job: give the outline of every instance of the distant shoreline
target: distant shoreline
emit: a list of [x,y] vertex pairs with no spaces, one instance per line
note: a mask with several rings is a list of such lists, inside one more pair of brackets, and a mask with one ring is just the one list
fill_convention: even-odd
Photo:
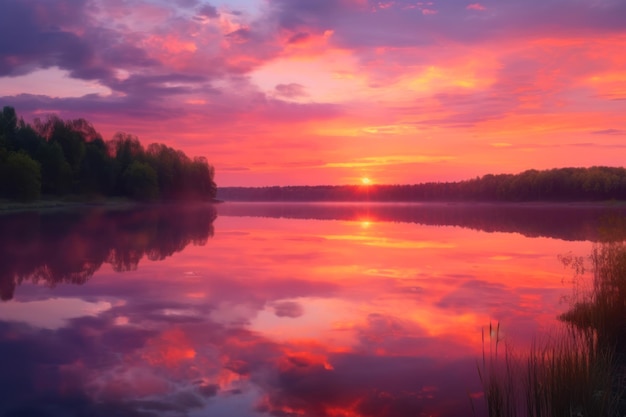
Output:
[[557,168],[546,170],[529,170],[516,174],[489,174],[471,179],[454,182],[431,182],[412,184],[372,184],[368,182],[358,185],[318,185],[247,187],[218,187],[216,197],[228,201],[285,201],[320,202],[324,201],[371,202],[520,202],[589,202],[626,201],[626,168],[616,167],[595,166],[587,168]]

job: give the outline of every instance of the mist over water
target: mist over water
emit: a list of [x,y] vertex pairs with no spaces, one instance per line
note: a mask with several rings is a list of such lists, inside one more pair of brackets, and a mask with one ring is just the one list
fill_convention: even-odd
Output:
[[481,330],[491,322],[500,322],[504,338],[522,345],[559,324],[558,317],[569,309],[571,271],[562,266],[557,255],[587,256],[605,217],[623,214],[620,209],[591,206],[276,204],[224,204],[219,205],[48,213],[26,213],[0,216],[0,363],[0,415],[93,416],[266,416],[470,416],[470,396],[479,415],[484,412],[476,363],[481,354]]

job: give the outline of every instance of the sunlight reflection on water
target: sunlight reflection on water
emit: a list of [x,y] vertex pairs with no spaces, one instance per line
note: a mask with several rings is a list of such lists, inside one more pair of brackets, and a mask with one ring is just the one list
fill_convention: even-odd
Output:
[[[571,273],[556,258],[561,253],[588,254],[598,214],[574,212],[554,213],[511,211],[504,217],[472,209],[462,215],[457,207],[424,213],[413,207],[368,207],[366,218],[361,207],[332,205],[224,205],[216,210],[205,208],[183,212],[84,213],[75,217],[31,216],[3,235],[1,281],[5,302],[0,305],[0,349],[10,361],[0,379],[0,414],[21,411],[74,410],[80,415],[100,415],[111,408],[119,415],[154,413],[161,415],[301,415],[306,416],[469,415],[469,395],[476,397],[481,390],[475,364],[481,353],[481,330],[491,322],[499,322],[508,341],[524,343],[557,323],[557,316],[569,308],[562,300],[573,291],[567,282]],[[579,219],[575,230],[566,231],[558,222],[544,223],[550,216]],[[37,353],[46,349],[45,361]]]

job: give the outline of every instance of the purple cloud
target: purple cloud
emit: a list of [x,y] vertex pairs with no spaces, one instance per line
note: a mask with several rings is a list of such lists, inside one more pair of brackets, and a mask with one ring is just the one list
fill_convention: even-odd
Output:
[[298,32],[289,38],[288,43],[291,44],[295,44],[303,42],[310,38],[311,36],[309,33],[305,32]]
[[282,97],[289,98],[295,98],[305,96],[307,95],[305,87],[300,84],[294,83],[288,84],[279,84],[275,86],[275,90],[277,94]]
[[[363,91],[394,86],[411,72],[418,73],[421,68],[454,66],[451,49],[468,58],[468,45],[495,43],[494,71],[492,84],[480,84],[477,89],[437,88],[428,105],[416,92],[416,105],[377,113],[382,118],[393,112],[410,114],[408,124],[466,128],[482,122],[517,114],[567,108],[568,100],[576,102],[581,79],[617,67],[607,54],[602,58],[577,53],[570,47],[548,46],[552,60],[538,61],[536,41],[543,37],[598,36],[623,31],[626,26],[626,3],[613,1],[573,2],[562,0],[511,0],[424,2],[398,0],[393,2],[342,0],[267,0],[258,13],[221,12],[213,4],[196,0],[159,1],[149,0],[100,1],[94,0],[4,0],[0,18],[0,77],[22,76],[47,68],[61,68],[71,78],[86,80],[112,94],[67,98],[55,98],[35,95],[1,96],[2,103],[13,106],[28,119],[44,111],[59,112],[65,117],[85,117],[111,125],[130,120],[132,125],[184,115],[196,125],[246,128],[278,122],[295,123],[312,120],[329,119],[352,112],[358,116],[363,102],[344,105],[291,103],[287,100],[306,96],[305,83],[312,97],[317,92],[306,82],[277,84],[272,92],[253,84],[255,70],[277,59],[288,62],[293,54],[327,58],[326,52],[341,49],[354,65],[345,72],[364,75]],[[527,43],[536,49],[527,54],[502,55],[500,46],[512,40]],[[336,100],[349,101],[345,94]]]
[[89,20],[85,12],[86,0],[64,0],[57,2],[50,2],[34,0],[21,1],[17,0],[6,0],[3,4],[0,16],[0,75],[19,75],[28,73],[38,68],[46,68],[54,66],[73,71],[90,67],[93,59],[93,52],[88,44],[77,35],[67,28],[76,27],[78,22]]
[[211,19],[218,18],[219,14],[216,8],[216,7],[213,6],[209,4],[205,4],[199,8],[198,11],[198,15],[200,18],[207,19]]
[[274,311],[276,316],[280,317],[295,318],[302,316],[304,311],[302,307],[299,303],[293,302],[278,302],[273,305]]
[[[370,46],[406,47],[440,43],[446,39],[465,43],[506,38],[533,38],[543,34],[593,32],[604,33],[612,31],[622,31],[626,25],[626,3],[606,1],[598,3],[578,2],[573,3],[565,0],[529,1],[510,0],[469,5],[467,1],[457,0],[421,5],[409,0],[398,0],[382,8],[380,2],[371,0],[366,3],[341,0],[298,1],[274,0],[272,4],[276,18],[282,28],[294,31],[312,30],[320,32],[330,29],[334,30],[334,39],[340,46],[355,48]],[[484,9],[477,15],[479,7]]]
[[[40,96],[2,97],[3,102],[14,106],[24,112],[32,112],[48,109],[52,111],[103,110],[122,115],[154,114],[157,118],[181,107],[181,101],[171,97],[194,94],[200,96],[211,105],[213,100],[218,107],[224,106],[224,99],[215,100],[216,89],[210,86],[215,79],[230,79],[238,74],[245,74],[279,52],[272,43],[273,34],[267,31],[263,22],[250,21],[250,27],[243,26],[228,33],[221,33],[217,23],[199,22],[175,7],[152,4],[148,12],[156,16],[147,21],[148,28],[137,29],[120,19],[131,12],[141,10],[149,5],[132,0],[123,4],[113,3],[98,4],[91,0],[62,0],[58,2],[39,0],[7,0],[0,15],[0,77],[25,75],[41,69],[56,67],[67,71],[70,77],[93,81],[109,88],[114,93],[109,96],[85,96],[80,98],[56,99]],[[177,6],[196,9],[197,17],[214,21],[219,15],[217,9],[209,4],[198,5],[193,1],[184,1]],[[173,60],[171,55],[187,51],[184,60]],[[202,31],[206,35],[195,39],[190,34],[195,31]],[[111,25],[111,18],[120,18],[119,24]]]
[[618,129],[601,129],[603,130],[598,130],[591,132],[592,134],[599,135],[615,135],[619,136],[622,135],[626,135],[626,130]]

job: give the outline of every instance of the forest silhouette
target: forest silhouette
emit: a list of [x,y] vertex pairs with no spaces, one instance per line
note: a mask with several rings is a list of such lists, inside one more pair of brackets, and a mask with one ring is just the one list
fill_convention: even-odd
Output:
[[83,284],[104,264],[110,264],[115,271],[122,272],[136,269],[140,261],[146,257],[151,260],[161,260],[183,250],[189,244],[204,245],[214,232],[213,223],[217,216],[215,208],[211,205],[190,206],[180,205],[161,205],[125,210],[102,210],[96,209],[47,213],[29,212],[0,216],[0,300],[12,300],[17,285],[25,281],[44,284],[53,287],[60,283]]
[[489,174],[469,180],[454,182],[434,182],[400,185],[365,185],[311,186],[235,187],[220,187],[218,197],[223,200],[238,201],[364,201],[391,202],[494,201],[515,202],[542,201],[558,202],[569,201],[591,201],[626,200],[626,169],[619,167],[606,167],[598,166],[587,168],[558,168],[547,170],[528,170],[518,174]]
[[152,144],[145,148],[135,136],[119,132],[107,143],[90,123],[83,119],[63,120],[53,114],[42,120],[37,118],[32,125],[18,118],[14,108],[5,106],[0,113],[0,197],[25,201],[37,200],[41,195],[54,196],[81,196],[87,199],[118,196],[144,201],[163,200],[213,200],[217,189],[214,180],[214,169],[204,157],[190,158],[181,151],[162,144]]
[[[182,151],[157,143],[144,147],[135,136],[120,132],[106,142],[90,123],[84,119],[64,120],[52,115],[29,124],[18,117],[13,107],[5,106],[0,113],[0,197],[25,201],[37,200],[41,195],[54,197],[77,196],[89,200],[120,196],[142,201],[170,200],[214,200],[218,191],[214,180],[215,170],[204,157],[190,158]],[[441,201],[504,201],[509,202],[548,201],[552,202],[626,200],[626,168],[596,166],[587,168],[558,168],[546,170],[528,170],[518,174],[490,174],[463,181],[392,185],[346,185],[243,187],[222,187],[219,191],[219,199],[234,201],[378,201],[382,202]]]

